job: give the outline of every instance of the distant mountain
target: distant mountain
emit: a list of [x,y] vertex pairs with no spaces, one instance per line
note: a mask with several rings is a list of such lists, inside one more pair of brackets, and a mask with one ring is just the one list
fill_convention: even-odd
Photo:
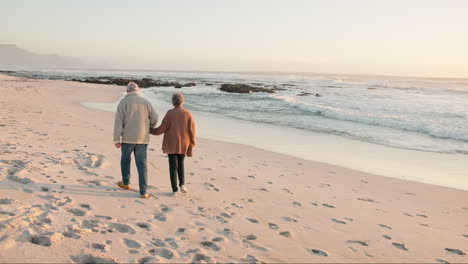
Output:
[[29,67],[52,68],[85,68],[89,67],[88,63],[84,63],[79,59],[71,57],[60,56],[53,54],[38,54],[30,52],[20,48],[13,44],[0,44],[0,67]]

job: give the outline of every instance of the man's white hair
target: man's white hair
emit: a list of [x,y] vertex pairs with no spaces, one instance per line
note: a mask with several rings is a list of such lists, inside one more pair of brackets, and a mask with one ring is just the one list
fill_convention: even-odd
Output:
[[127,86],[127,90],[128,94],[130,92],[135,92],[139,91],[139,89],[138,85],[134,82],[129,82]]

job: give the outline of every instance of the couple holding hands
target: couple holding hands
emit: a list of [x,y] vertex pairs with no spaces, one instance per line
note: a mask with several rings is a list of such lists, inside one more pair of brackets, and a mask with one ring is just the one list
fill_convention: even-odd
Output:
[[193,148],[195,145],[195,125],[190,112],[183,108],[184,98],[181,93],[177,93],[173,94],[172,99],[173,108],[167,112],[160,126],[155,128],[158,120],[158,116],[150,102],[140,95],[138,85],[131,81],[127,86],[127,94],[120,102],[116,111],[114,127],[114,142],[116,147],[121,149],[121,166],[122,180],[117,183],[118,187],[129,190],[131,154],[134,153],[135,160],[139,176],[139,184],[140,194],[142,198],[148,198],[147,187],[147,149],[149,141],[149,134],[156,135],[164,134],[162,146],[163,153],[167,153],[169,162],[169,171],[172,189],[172,195],[176,196],[179,190],[184,193],[188,192],[185,186],[184,167],[184,162],[185,156],[191,157]]

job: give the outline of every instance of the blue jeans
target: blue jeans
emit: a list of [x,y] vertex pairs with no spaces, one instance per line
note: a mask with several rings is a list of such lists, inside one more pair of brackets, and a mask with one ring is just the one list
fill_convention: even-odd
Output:
[[121,156],[121,168],[122,178],[123,184],[128,185],[130,180],[130,173],[131,155],[134,151],[135,160],[139,176],[139,182],[140,194],[145,194],[147,187],[147,148],[148,144],[134,144],[122,143],[121,150],[122,155]]

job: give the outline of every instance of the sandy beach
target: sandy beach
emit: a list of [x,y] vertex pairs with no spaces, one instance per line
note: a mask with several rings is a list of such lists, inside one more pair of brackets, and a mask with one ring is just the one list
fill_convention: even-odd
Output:
[[[132,191],[117,189],[116,183],[120,178],[120,152],[112,143],[113,113],[85,108],[80,102],[113,102],[119,99],[126,87],[59,81],[30,79],[0,75],[0,262],[146,263],[157,262],[284,262],[307,263],[321,262],[360,263],[365,262],[468,263],[468,191],[378,176],[326,164],[300,159],[247,146],[198,138],[193,157],[186,160],[186,178],[188,194],[171,197],[167,158],[161,151],[162,137],[152,136],[148,149],[149,189],[150,199],[139,198],[137,170],[132,162]],[[161,121],[165,113],[158,113]],[[313,142],[306,142],[313,148]]]

